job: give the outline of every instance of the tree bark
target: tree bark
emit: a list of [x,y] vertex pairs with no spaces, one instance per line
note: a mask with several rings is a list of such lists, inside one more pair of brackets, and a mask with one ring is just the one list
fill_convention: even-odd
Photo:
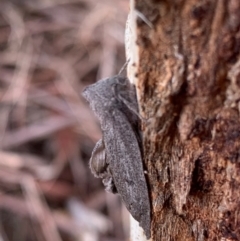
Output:
[[240,0],[135,0],[136,24],[136,52],[138,56],[131,64],[133,77],[135,78],[140,106],[140,113],[143,118],[143,129],[144,161],[146,166],[152,209],[152,240],[157,241],[200,240],[240,240],[240,122],[239,118],[240,106]]

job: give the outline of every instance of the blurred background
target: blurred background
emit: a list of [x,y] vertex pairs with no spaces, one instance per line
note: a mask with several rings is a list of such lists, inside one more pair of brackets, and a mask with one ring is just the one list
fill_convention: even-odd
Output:
[[100,179],[96,179],[90,172],[88,162],[93,148],[97,140],[101,139],[101,132],[98,122],[86,103],[80,95],[84,87],[95,82],[96,80],[116,74],[125,62],[124,34],[129,4],[127,0],[0,0],[0,147],[0,241],[118,241],[127,240],[129,229],[129,217],[118,196],[105,192]]

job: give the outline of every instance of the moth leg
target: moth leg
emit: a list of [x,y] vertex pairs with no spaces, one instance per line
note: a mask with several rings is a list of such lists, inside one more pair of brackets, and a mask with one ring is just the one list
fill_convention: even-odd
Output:
[[130,101],[127,100],[127,99],[120,95],[122,94],[118,93],[117,96],[120,101],[126,105],[128,109],[134,113],[134,114],[138,116],[138,118],[142,120],[143,119],[138,112],[138,107]]
[[117,191],[112,175],[110,171],[110,169],[108,165],[108,169],[106,173],[104,174],[105,176],[102,181],[105,187],[105,190],[109,192],[114,193],[114,194],[118,192]]
[[123,111],[125,116],[127,116],[128,120],[131,124],[134,132],[135,132],[141,151],[142,153],[142,146],[141,148],[142,139],[142,135],[140,131],[139,130],[139,120],[144,121],[146,121],[146,119],[140,116],[138,112],[138,107],[136,94],[135,87],[131,84],[127,78],[123,78],[119,79],[119,77],[116,81],[115,85],[112,86],[112,90],[117,99],[125,106],[126,106],[128,111]]
[[96,144],[93,150],[90,160],[90,167],[91,171],[94,175],[95,177],[102,178],[102,176],[107,170],[108,165],[106,161],[106,154],[105,147],[104,143],[102,139],[100,139]]
[[124,97],[124,91],[122,96],[121,93],[122,91],[118,88],[119,84],[121,86],[127,86],[127,83],[122,83],[120,82],[113,86],[113,91],[115,94],[118,100],[122,102],[129,110],[137,116],[140,120],[145,121],[145,119],[141,116],[140,115],[138,111],[137,99],[135,89],[132,85],[130,89],[128,89],[128,98]]

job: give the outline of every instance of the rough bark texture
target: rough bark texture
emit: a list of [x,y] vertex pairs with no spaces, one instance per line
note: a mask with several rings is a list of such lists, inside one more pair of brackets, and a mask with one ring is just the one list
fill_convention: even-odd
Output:
[[234,0],[146,0],[135,0],[135,7],[143,16],[153,24],[152,28],[138,17],[137,24],[137,43],[139,54],[139,61],[136,73],[138,80],[138,94],[141,110],[141,115],[147,120],[143,122],[143,131],[145,155],[145,164],[148,171],[148,177],[152,206],[152,240],[157,241],[172,240],[240,240],[240,121],[239,117],[240,105],[240,0]]

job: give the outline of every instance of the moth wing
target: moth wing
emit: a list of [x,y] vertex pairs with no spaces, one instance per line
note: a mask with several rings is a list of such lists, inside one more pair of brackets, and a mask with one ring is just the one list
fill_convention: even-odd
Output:
[[138,221],[145,231],[147,236],[150,237],[150,204],[148,190],[144,173],[141,153],[137,138],[131,124],[128,120],[125,114],[118,109],[115,109],[112,118],[112,125],[104,134],[104,138],[106,145],[106,150],[110,161],[109,165],[113,176],[114,182],[118,192],[121,196],[127,208],[134,218]]

